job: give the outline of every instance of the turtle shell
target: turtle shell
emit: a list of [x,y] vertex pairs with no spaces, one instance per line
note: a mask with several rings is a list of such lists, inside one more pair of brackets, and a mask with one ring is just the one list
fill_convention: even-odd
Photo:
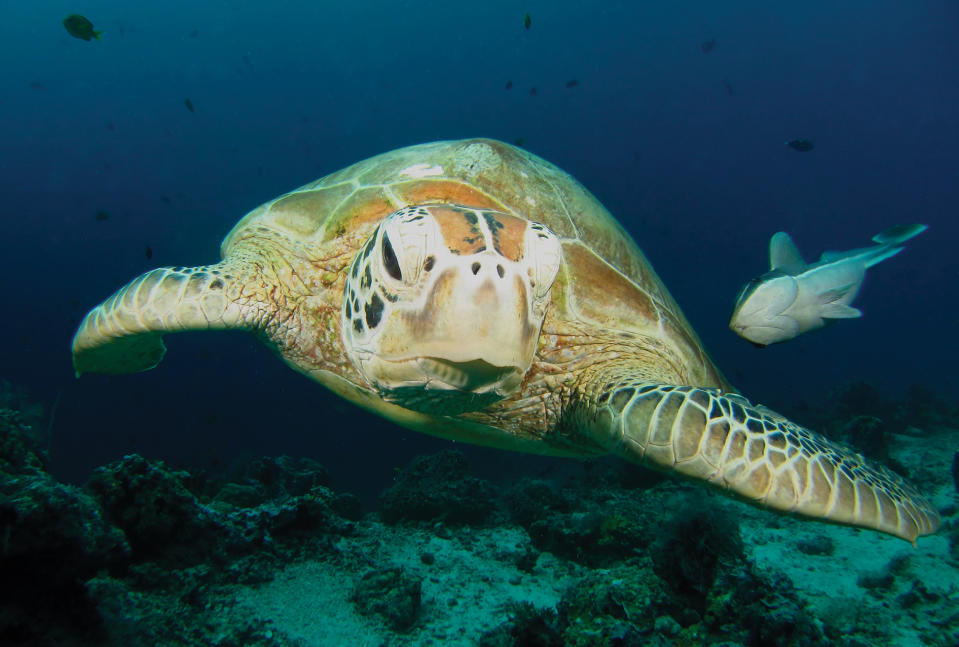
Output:
[[225,259],[249,237],[259,238],[264,229],[301,249],[324,249],[326,258],[334,253],[352,256],[384,217],[407,205],[451,203],[496,209],[547,225],[562,239],[565,260],[553,288],[552,318],[579,325],[584,336],[593,331],[612,331],[658,341],[675,358],[666,374],[673,382],[730,388],[701,347],[699,339],[635,242],[594,196],[570,175],[539,157],[514,146],[487,138],[429,143],[399,149],[364,160],[270,201],[245,216],[226,237],[220,250]]

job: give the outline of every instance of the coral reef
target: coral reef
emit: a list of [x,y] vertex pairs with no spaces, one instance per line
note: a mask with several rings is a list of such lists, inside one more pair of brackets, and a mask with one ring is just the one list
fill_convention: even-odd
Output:
[[464,454],[454,451],[444,451],[435,455],[417,458],[408,466],[397,471],[393,485],[381,495],[379,513],[385,523],[396,523],[402,521],[442,521],[453,524],[480,524],[488,522],[495,511],[492,488],[487,482],[468,475],[468,464]]
[[[265,581],[273,577],[279,559],[327,547],[332,538],[352,533],[353,523],[336,512],[335,507],[355,517],[358,503],[352,495],[337,495],[321,484],[321,470],[314,481],[303,476],[304,463],[284,459],[265,459],[257,465],[270,464],[269,478],[250,486],[264,495],[244,506],[204,502],[184,485],[190,475],[170,469],[160,462],[132,455],[97,470],[85,488],[59,483],[46,471],[47,459],[30,427],[16,411],[0,409],[0,582],[0,645],[168,644],[173,645],[286,645],[287,640],[259,622],[225,608],[217,589],[229,583]],[[289,474],[279,474],[289,464]]]
[[[959,640],[959,597],[953,584],[959,559],[959,507],[956,496],[955,430],[939,427],[952,407],[918,388],[905,403],[889,403],[866,385],[854,385],[827,402],[824,427],[869,454],[884,455],[931,490],[944,518],[942,537],[922,538],[919,551],[874,533],[799,521],[757,510],[646,471],[634,479],[608,461],[596,461],[565,480],[522,477],[498,486],[471,475],[465,455],[450,451],[414,459],[381,496],[378,514],[364,514],[356,496],[334,490],[327,470],[314,460],[282,456],[261,458],[232,466],[220,474],[181,470],[135,454],[96,469],[84,487],[60,483],[48,473],[48,458],[28,419],[16,411],[0,408],[0,582],[0,645],[197,645],[275,647],[335,644],[531,646],[777,647],[893,645],[909,640],[936,647],[952,646]],[[921,406],[930,427],[888,423]],[[312,607],[311,595],[326,601]]]
[[120,570],[127,560],[130,550],[123,533],[109,524],[94,498],[80,488],[56,482],[45,470],[47,460],[30,428],[16,411],[0,410],[0,583],[0,644],[33,644],[41,631],[49,642],[65,640],[71,635],[91,639],[102,635],[102,625],[84,588],[84,582],[99,571]]
[[378,615],[385,619],[392,630],[402,632],[410,631],[416,621],[420,610],[422,582],[417,578],[406,574],[401,568],[392,567],[368,571],[358,578],[351,594],[351,600],[364,615]]

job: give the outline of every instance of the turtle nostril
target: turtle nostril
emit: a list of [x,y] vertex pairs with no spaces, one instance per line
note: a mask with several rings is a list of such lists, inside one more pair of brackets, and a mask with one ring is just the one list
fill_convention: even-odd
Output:
[[481,267],[479,262],[474,262],[471,267],[472,273],[474,275],[478,274],[479,271]]
[[505,274],[505,271],[502,265],[498,264],[497,263],[496,269],[497,273],[500,278],[503,278]]

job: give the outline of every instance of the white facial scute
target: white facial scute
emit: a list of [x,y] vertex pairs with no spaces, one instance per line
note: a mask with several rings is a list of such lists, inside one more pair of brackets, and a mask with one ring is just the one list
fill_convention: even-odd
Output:
[[549,292],[561,261],[561,245],[556,236],[547,227],[507,213],[457,205],[423,205],[403,208],[386,217],[356,256],[347,277],[341,319],[345,347],[354,365],[384,398],[411,409],[440,413],[454,413],[482,408],[516,390],[530,366],[549,299]]

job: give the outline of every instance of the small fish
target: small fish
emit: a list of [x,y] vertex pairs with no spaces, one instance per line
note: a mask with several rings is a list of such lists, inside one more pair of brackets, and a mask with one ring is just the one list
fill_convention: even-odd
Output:
[[517,137],[519,138],[514,139],[514,145],[521,147],[525,144],[525,139],[521,137]]
[[532,23],[530,14],[526,12],[524,19],[524,23],[523,23],[526,30],[530,29]]
[[529,92],[530,96],[537,96],[538,92],[536,87],[532,87]]
[[729,96],[735,96],[735,91],[733,85],[729,81],[724,79],[723,81],[723,85],[726,91]]
[[716,39],[711,39],[706,41],[702,42],[700,46],[703,53],[708,53],[712,51],[716,47],[717,43]]
[[101,40],[102,31],[94,30],[93,25],[90,20],[83,16],[78,14],[69,14],[62,22],[67,32],[73,37],[87,41],[94,39]]
[[188,37],[192,39],[197,37],[199,33],[198,29],[194,29],[189,32]]
[[42,91],[46,89],[45,85],[44,84],[40,82],[35,81],[29,83],[29,87],[34,90]]
[[116,127],[113,121],[107,123],[106,128],[110,131],[112,132],[116,130]]
[[795,150],[801,152],[806,152],[810,151],[814,149],[814,145],[812,141],[805,139],[799,138],[786,142],[786,145]]
[[146,245],[145,250],[145,256],[147,260],[148,260],[152,259],[153,255],[153,251],[150,245]]
[[95,219],[98,221],[105,221],[109,220],[110,216],[108,212],[104,210],[98,210],[95,215]]
[[171,198],[165,195],[160,197],[161,201],[162,201],[167,205],[171,205]]
[[860,317],[862,312],[850,305],[862,284],[866,269],[902,251],[901,244],[927,229],[926,224],[894,225],[871,238],[878,245],[843,252],[827,251],[814,264],[806,264],[788,233],[779,232],[772,236],[769,246],[770,271],[748,282],[737,298],[729,326],[735,333],[759,347],[789,340],[803,333],[821,328],[835,320]]
[[196,112],[195,111],[194,106],[192,102],[189,98],[184,99],[184,104],[188,110],[192,113]]
[[579,81],[575,79],[571,79],[566,82],[565,86],[568,90],[569,89],[576,87],[579,85]]
[[506,82],[505,87],[506,90],[511,90],[513,86],[513,84],[511,80]]

